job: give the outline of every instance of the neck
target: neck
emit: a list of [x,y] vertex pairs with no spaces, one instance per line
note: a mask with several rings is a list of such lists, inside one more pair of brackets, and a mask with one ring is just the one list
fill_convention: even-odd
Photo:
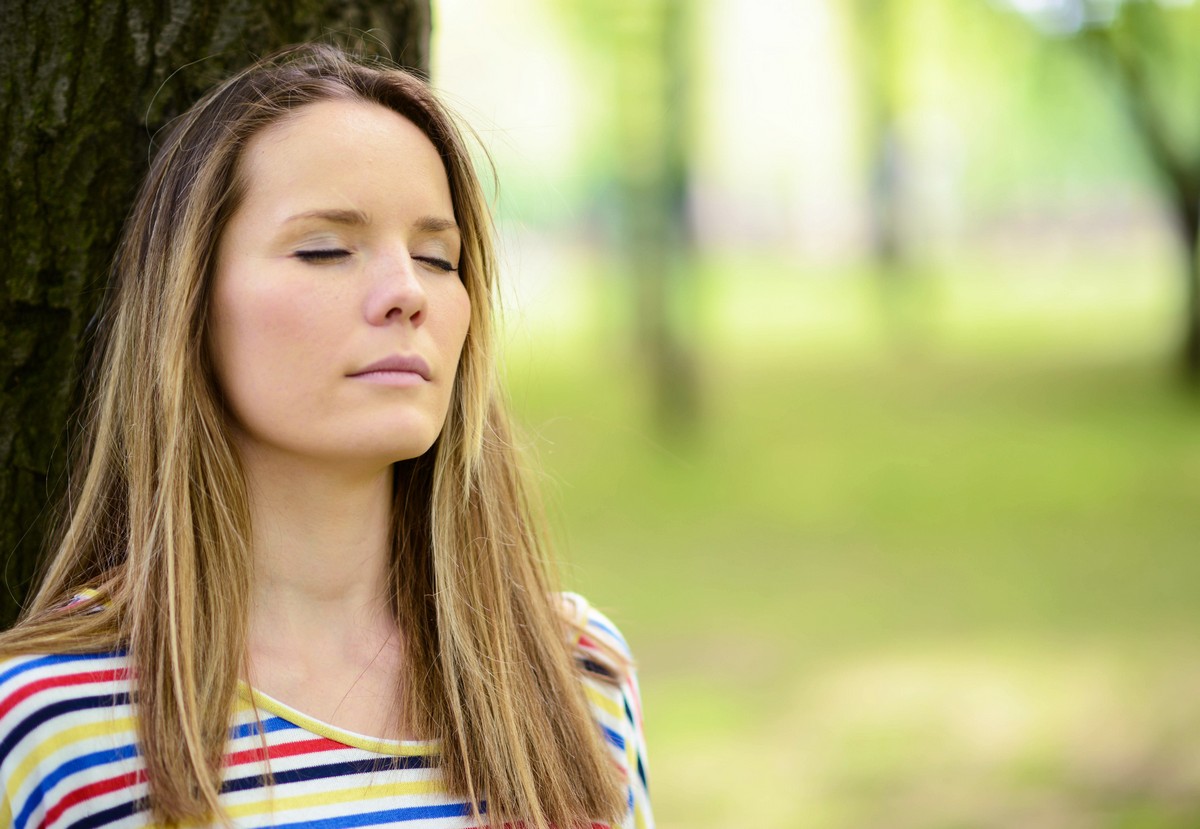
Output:
[[363,471],[324,467],[289,456],[243,451],[248,486],[252,528],[251,547],[253,562],[251,636],[268,629],[274,642],[319,631],[326,635],[393,628],[388,595],[391,560],[392,471],[390,466]]
[[397,702],[402,689],[404,642],[392,610],[389,585],[392,568],[391,514],[393,499],[393,473],[390,463],[371,468],[334,467],[257,447],[242,446],[241,454],[247,481],[251,523],[252,580],[246,677],[252,686],[320,720],[362,734],[397,737],[404,733],[405,713]]

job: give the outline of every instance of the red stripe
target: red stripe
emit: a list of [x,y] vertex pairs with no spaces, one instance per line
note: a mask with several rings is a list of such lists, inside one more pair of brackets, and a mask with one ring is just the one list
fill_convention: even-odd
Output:
[[104,682],[129,679],[129,672],[127,668],[99,671],[93,671],[82,673],[50,677],[21,686],[0,703],[0,718],[8,713],[11,709],[24,700],[41,691],[57,687],[65,687],[96,682]]
[[[348,748],[344,744],[325,738],[315,739],[270,745],[265,755],[271,759]],[[261,762],[264,758],[263,747],[259,746],[254,748],[227,754],[224,761],[227,767],[255,762]]]
[[136,785],[146,781],[146,770],[142,769],[115,777],[102,780],[72,791],[47,811],[42,821],[39,825],[39,829],[43,829],[47,826],[52,824],[70,807],[86,800]]

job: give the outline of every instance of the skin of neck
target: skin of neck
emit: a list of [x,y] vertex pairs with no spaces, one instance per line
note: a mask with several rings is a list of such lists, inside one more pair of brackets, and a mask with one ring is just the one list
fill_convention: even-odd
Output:
[[252,575],[246,678],[253,687],[320,720],[365,735],[399,739],[408,734],[404,712],[395,703],[403,678],[404,639],[396,624],[389,597],[392,566],[391,511],[394,498],[392,465],[350,467],[324,464],[255,446],[241,448],[250,506]]
[[364,650],[375,653],[396,630],[388,596],[391,567],[390,521],[393,498],[392,466],[350,469],[323,465],[281,453],[243,446],[242,455],[251,512],[253,570],[250,615],[250,650],[338,650],[348,656]]

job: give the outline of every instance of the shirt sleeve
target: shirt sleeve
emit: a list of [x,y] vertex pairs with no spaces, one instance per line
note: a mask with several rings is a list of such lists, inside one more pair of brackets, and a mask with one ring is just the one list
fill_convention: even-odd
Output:
[[630,813],[625,825],[634,829],[650,829],[654,826],[650,805],[646,771],[646,749],[639,691],[635,671],[630,668],[622,688],[623,704],[626,722],[626,747],[629,788],[629,803]]
[[0,827],[7,829],[16,825],[19,817],[25,824],[32,816],[35,827],[43,814],[36,802],[30,803],[30,791],[38,792],[40,768],[37,733],[30,725],[36,720],[31,716],[32,707],[37,705],[34,692],[38,686],[29,679],[31,674],[36,674],[39,661],[24,656],[0,660]]
[[618,826],[622,829],[653,829],[654,824],[648,792],[646,750],[640,692],[630,649],[618,628],[604,615],[575,594],[565,594],[564,599],[572,603],[579,635],[576,650],[583,672],[584,690],[604,739],[625,780],[628,809]]

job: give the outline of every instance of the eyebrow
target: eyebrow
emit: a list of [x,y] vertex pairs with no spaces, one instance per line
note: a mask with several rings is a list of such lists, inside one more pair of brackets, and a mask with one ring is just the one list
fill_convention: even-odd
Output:
[[[332,223],[354,226],[364,226],[370,224],[370,218],[360,210],[328,209],[320,209],[299,213],[288,217],[284,223],[308,219],[318,219],[328,221]],[[453,220],[438,217],[426,216],[417,220],[415,226],[420,231],[428,233],[439,233],[449,231],[459,232],[459,228]]]
[[361,211],[355,210],[328,209],[324,210],[315,210],[298,213],[287,218],[284,223],[307,219],[320,219],[337,224],[352,225],[366,225],[370,223],[369,217]]
[[419,219],[415,224],[416,228],[420,231],[428,233],[439,233],[447,231],[460,232],[457,224],[452,220],[443,218],[427,216]]

